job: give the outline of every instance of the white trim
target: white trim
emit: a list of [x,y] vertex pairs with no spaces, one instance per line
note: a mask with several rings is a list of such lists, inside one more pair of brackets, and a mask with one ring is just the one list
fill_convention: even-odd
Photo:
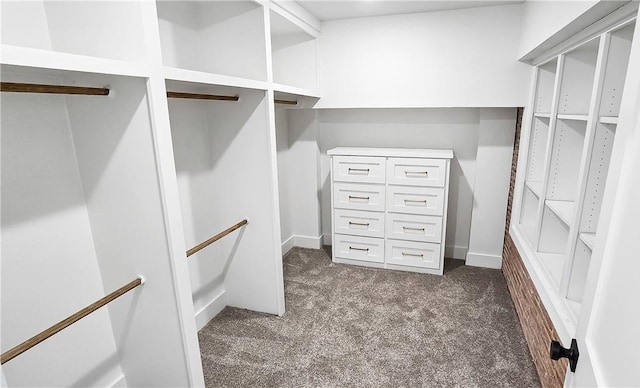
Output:
[[114,388],[126,388],[127,386],[125,375],[123,374],[114,381],[113,383],[109,384],[109,387]]
[[294,236],[292,235],[281,244],[282,246],[282,252],[284,256],[289,250],[291,250],[294,246]]
[[199,331],[226,307],[227,303],[225,290],[221,290],[219,294],[212,299],[207,305],[198,311],[195,315],[197,330]]
[[474,253],[468,252],[466,258],[465,265],[477,267],[490,268],[497,269],[501,269],[502,265],[502,255],[491,255],[478,253]]
[[445,249],[445,257],[447,258],[451,258],[466,261],[467,251],[468,251],[468,247],[458,246],[447,246],[446,244]]

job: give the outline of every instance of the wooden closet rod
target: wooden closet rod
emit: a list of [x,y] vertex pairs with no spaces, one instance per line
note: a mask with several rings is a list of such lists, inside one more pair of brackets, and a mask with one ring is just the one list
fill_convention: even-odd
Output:
[[193,99],[209,100],[238,101],[240,96],[231,96],[219,95],[205,94],[189,93],[179,92],[175,92],[167,91],[167,97],[170,98]]
[[1,354],[1,365],[26,351],[81,319],[121,296],[140,285],[144,283],[144,278],[140,275],[139,277],[99,300],[52,326],[20,344]]
[[3,82],[0,85],[0,91],[5,92],[32,93],[60,94],[83,95],[95,95],[106,96],[110,94],[110,89],[106,88],[84,87],[73,86],[55,85],[21,83]]
[[216,241],[236,230],[248,223],[248,219],[244,219],[239,222],[225,230],[205,241],[186,251],[187,258],[188,257],[199,251],[204,248]]
[[298,102],[296,101],[277,99],[277,98],[273,101],[277,104],[295,105],[298,105]]

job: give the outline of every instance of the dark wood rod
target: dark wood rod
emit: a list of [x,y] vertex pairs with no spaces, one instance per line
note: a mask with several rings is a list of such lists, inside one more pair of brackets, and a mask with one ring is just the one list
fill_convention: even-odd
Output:
[[1,365],[7,362],[69,326],[88,315],[114,300],[143,283],[143,278],[139,277],[113,292],[54,325],[16,346],[1,354]]
[[243,219],[243,220],[225,230],[205,241],[186,251],[187,258],[188,257],[199,251],[204,248],[216,241],[236,230],[248,223],[248,219]]
[[296,101],[278,99],[274,99],[274,102],[277,104],[295,105],[296,105],[299,103]]
[[0,91],[5,92],[32,93],[62,94],[83,95],[93,95],[106,96],[110,94],[110,89],[106,88],[82,87],[74,86],[52,85],[21,83],[2,82],[0,85]]
[[239,96],[229,96],[221,95],[203,94],[189,93],[179,92],[175,92],[167,91],[167,98],[195,99],[210,100],[235,101],[239,101]]

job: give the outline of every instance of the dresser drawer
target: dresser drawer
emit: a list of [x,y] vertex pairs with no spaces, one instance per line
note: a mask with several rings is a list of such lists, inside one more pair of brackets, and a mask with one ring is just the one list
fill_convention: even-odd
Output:
[[333,156],[333,180],[337,181],[361,183],[385,183],[385,158],[381,157],[364,157],[342,156]]
[[385,225],[384,221],[385,213],[348,210],[344,209],[335,209],[334,216],[334,223],[335,233],[361,236],[383,238]]
[[393,212],[426,215],[433,215],[442,216],[444,213],[444,188],[419,187],[413,186],[387,186],[386,193],[386,211]]
[[386,240],[385,244],[386,246],[386,263],[395,265],[416,267],[436,269],[440,269],[440,244],[427,243],[423,243],[408,241]]
[[387,183],[398,185],[444,187],[446,175],[446,160],[442,159],[427,159],[405,158],[389,158],[387,161]]
[[334,207],[354,210],[377,211],[384,211],[385,201],[385,186],[379,185],[371,185],[334,182],[333,193]]
[[408,240],[412,241],[440,243],[442,234],[442,218],[437,216],[410,215],[406,214],[398,214],[388,213],[386,216],[386,237],[394,239]]
[[339,258],[357,260],[381,263],[384,263],[384,239],[376,238],[335,234],[335,241],[333,244],[334,256]]

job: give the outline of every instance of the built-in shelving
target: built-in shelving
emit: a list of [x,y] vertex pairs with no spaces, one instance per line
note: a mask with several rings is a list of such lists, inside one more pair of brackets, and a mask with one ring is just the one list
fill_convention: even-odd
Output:
[[566,50],[552,61],[537,66],[537,82],[532,94],[531,104],[533,112],[527,134],[528,146],[520,148],[520,158],[526,158],[526,169],[519,174],[517,186],[522,184],[518,223],[513,227],[520,233],[514,233],[516,245],[525,247],[521,253],[537,286],[544,288],[545,306],[550,312],[556,328],[566,341],[573,336],[587,283],[595,242],[618,122],[623,91],[636,19],[630,20]]

